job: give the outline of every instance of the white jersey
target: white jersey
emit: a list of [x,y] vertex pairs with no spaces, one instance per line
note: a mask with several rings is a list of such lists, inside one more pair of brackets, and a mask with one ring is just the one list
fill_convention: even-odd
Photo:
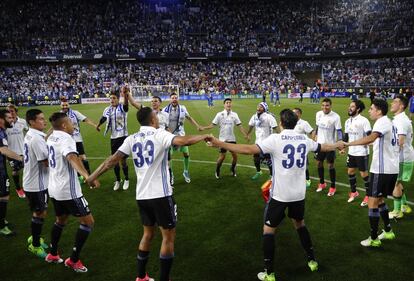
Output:
[[402,151],[401,149],[400,151],[399,156],[399,161],[400,163],[405,162],[413,162],[414,160],[414,150],[412,145],[413,139],[413,129],[411,120],[409,119],[405,113],[406,112],[402,112],[402,113],[395,115],[393,120],[393,124],[397,131],[397,141],[399,135],[403,135],[405,136],[405,140]]
[[224,141],[231,142],[235,142],[236,138],[234,132],[234,126],[237,125],[237,126],[241,125],[241,121],[238,116],[238,114],[232,111],[227,112],[229,111],[224,110],[216,114],[215,118],[213,119],[212,124],[217,125],[219,126],[220,130],[219,136],[219,140]]
[[119,106],[114,107],[110,106],[106,108],[105,109],[102,116],[107,118],[107,123],[106,125],[105,134],[109,131],[111,131],[111,139],[114,139],[123,137],[128,136],[127,125],[127,111],[124,110],[124,105],[120,104],[117,105]]
[[172,188],[170,184],[170,176],[168,170],[168,152],[173,140],[175,136],[169,132],[162,129],[155,129],[154,127],[146,126],[141,126],[140,131],[128,137],[127,137],[122,145],[118,150],[126,155],[133,154],[133,159],[135,170],[137,176],[136,197],[137,200],[160,198],[172,195]]
[[76,143],[77,142],[82,142],[83,140],[80,131],[80,122],[83,122],[87,117],[80,113],[79,111],[73,110],[69,108],[68,112],[66,114],[71,121],[72,125],[73,123],[74,131],[72,135]]
[[165,130],[166,129],[168,128],[169,121],[169,117],[168,113],[165,112],[161,110],[162,111],[156,111],[156,114],[158,118],[159,122],[159,127]]
[[23,183],[24,191],[35,192],[46,190],[48,186],[49,174],[49,169],[40,161],[48,160],[48,152],[45,138],[46,134],[36,129],[30,128],[27,133],[24,139],[24,155]]
[[[345,134],[348,134],[349,138],[349,142],[355,141],[365,137],[371,130],[371,126],[369,120],[363,116],[358,114],[354,117],[347,119],[345,123]],[[359,145],[357,146],[350,146],[348,149],[348,155],[355,156],[365,156],[369,155],[369,145]]]
[[322,144],[324,143],[331,144],[336,142],[336,139],[337,131],[342,129],[341,124],[340,116],[336,113],[332,111],[330,113],[326,114],[322,111],[318,111],[316,115],[317,136],[317,141]]
[[8,138],[9,149],[19,155],[23,155],[24,134],[25,133],[23,132],[28,130],[28,126],[26,120],[18,117],[17,118],[16,122],[12,124],[14,126],[11,128],[6,129],[7,138]]
[[259,143],[258,142],[263,140],[272,134],[272,130],[277,127],[277,123],[275,117],[267,112],[263,112],[259,117],[257,113],[253,115],[249,121],[248,125],[251,127],[255,127],[255,132],[256,138],[255,143]]
[[370,168],[370,173],[381,174],[399,174],[398,146],[397,139],[396,130],[391,121],[387,116],[383,116],[376,121],[373,128],[373,133],[378,133],[381,135],[374,141],[373,148],[373,153],[372,160]]
[[294,129],[296,133],[303,134],[307,135],[313,132],[314,129],[311,126],[308,122],[302,119],[299,119]]
[[54,130],[47,140],[49,164],[49,182],[48,186],[49,190],[49,196],[58,200],[70,200],[82,197],[82,190],[79,181],[77,177],[77,173],[70,163],[66,158],[69,154],[73,153],[77,154],[76,143],[72,137],[66,132],[58,130]]
[[320,149],[320,145],[309,138],[306,135],[297,133],[293,130],[288,130],[284,129],[280,134],[273,134],[257,144],[263,154],[269,153],[271,156],[273,167],[273,176],[271,194],[270,194],[273,199],[283,202],[291,202],[303,200],[305,199],[306,187],[306,174],[305,176],[307,154],[310,152],[316,152]]
[[175,107],[170,104],[163,108],[163,111],[167,113],[169,116],[168,118],[169,122],[168,126],[174,135],[183,136],[185,135],[184,124],[185,119],[189,117],[190,117],[189,113],[184,105],[179,104]]

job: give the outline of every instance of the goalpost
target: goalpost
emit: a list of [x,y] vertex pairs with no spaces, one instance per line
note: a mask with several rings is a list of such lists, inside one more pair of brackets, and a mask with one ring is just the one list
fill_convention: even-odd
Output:
[[180,85],[169,84],[167,85],[131,85],[130,88],[132,97],[137,101],[141,102],[150,101],[151,101],[152,96],[158,96],[163,100],[169,99],[169,97],[171,93],[175,93],[179,96],[180,95],[179,86]]

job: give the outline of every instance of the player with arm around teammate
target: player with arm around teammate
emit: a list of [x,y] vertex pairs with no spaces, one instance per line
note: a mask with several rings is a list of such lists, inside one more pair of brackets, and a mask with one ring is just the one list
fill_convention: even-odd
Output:
[[[58,112],[51,115],[49,119],[53,128],[53,132],[49,137],[47,141],[49,166],[49,179],[48,186],[49,194],[55,210],[56,219],[51,232],[51,244],[50,252],[45,259],[48,263],[61,263],[63,262],[58,253],[58,244],[63,230],[68,221],[69,216],[72,215],[79,219],[80,224],[75,237],[75,241],[71,256],[64,261],[65,266],[71,268],[76,272],[84,273],[88,271],[79,258],[80,253],[94,225],[94,219],[89,208],[88,203],[82,193],[80,184],[76,177],[76,171],[86,179],[89,175],[78,156],[76,148],[76,143],[71,134],[75,131],[72,123],[65,113]],[[92,186],[99,186],[98,180],[88,182]]]
[[[236,125],[244,136],[247,137],[247,135],[243,127],[242,128],[242,123],[238,116],[236,112],[232,111],[232,101],[230,98],[226,98],[223,103],[224,103],[224,110],[216,114],[215,118],[213,120],[210,125],[204,127],[200,127],[199,130],[201,131],[213,128],[213,127],[218,125],[220,129],[219,138],[220,140],[231,143],[236,143],[236,138],[234,132],[234,126]],[[217,160],[215,176],[218,180],[220,177],[220,171],[222,164],[225,159],[227,150],[221,149],[219,151],[219,157]],[[236,177],[237,154],[232,152],[232,163],[231,168],[232,176]]]
[[198,136],[176,136],[165,130],[159,128],[159,120],[153,110],[147,107],[144,107],[137,112],[137,119],[141,126],[138,132],[128,137],[116,153],[104,161],[91,176],[88,182],[91,182],[106,171],[115,165],[120,159],[132,154],[135,170],[137,177],[136,198],[143,226],[143,235],[140,242],[137,258],[137,281],[148,281],[153,280],[146,272],[146,267],[152,242],[157,226],[159,227],[162,235],[162,240],[160,252],[160,281],[168,281],[174,255],[174,245],[176,232],[177,214],[177,208],[172,193],[172,188],[169,181],[168,164],[168,151],[172,145],[184,146],[194,144],[205,139],[208,135]]
[[49,195],[48,190],[49,171],[48,170],[48,153],[44,131],[47,125],[45,117],[42,111],[38,109],[29,109],[26,113],[26,119],[30,127],[24,139],[24,155],[23,184],[25,193],[28,200],[29,206],[32,212],[31,227],[31,235],[28,239],[28,250],[35,255],[43,259],[47,256],[45,251],[48,247],[41,236],[43,226],[47,213]]
[[267,202],[264,215],[263,236],[263,248],[265,268],[265,272],[260,272],[258,275],[259,280],[274,281],[275,279],[274,267],[273,263],[274,259],[275,241],[274,236],[277,228],[285,216],[285,210],[288,209],[288,217],[292,219],[293,224],[299,236],[302,245],[306,252],[308,259],[308,266],[313,271],[318,270],[318,264],[315,259],[311,238],[304,221],[305,201],[306,186],[305,181],[306,155],[311,151],[329,151],[341,148],[340,144],[319,144],[310,139],[305,134],[300,134],[294,131],[298,118],[292,110],[288,109],[283,109],[280,114],[281,133],[272,135],[254,145],[231,144],[222,142],[214,138],[207,139],[213,146],[217,146],[237,153],[248,154],[267,153],[271,154],[273,161],[273,177],[278,180],[272,181],[271,195],[271,199]]

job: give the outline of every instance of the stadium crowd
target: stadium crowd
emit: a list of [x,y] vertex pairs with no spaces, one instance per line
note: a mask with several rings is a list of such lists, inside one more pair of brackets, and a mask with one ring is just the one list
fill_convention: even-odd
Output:
[[76,2],[69,0],[55,2],[30,0],[17,2],[6,1],[0,2],[0,56],[7,58],[20,58],[26,55],[54,55],[62,53],[120,53],[141,52],[145,53],[188,52],[276,52],[280,53],[299,52],[318,52],[328,50],[360,50],[370,48],[405,47],[414,45],[414,3],[410,0],[381,0],[297,1],[284,0],[280,1],[221,1],[217,0],[205,1],[187,0],[159,5],[153,2],[124,0],[120,1],[109,1],[97,0]]

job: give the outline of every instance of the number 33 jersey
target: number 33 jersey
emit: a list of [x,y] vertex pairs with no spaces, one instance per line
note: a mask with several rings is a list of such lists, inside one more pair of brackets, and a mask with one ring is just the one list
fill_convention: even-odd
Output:
[[284,129],[280,134],[273,134],[262,141],[257,143],[263,154],[270,154],[271,156],[273,167],[273,178],[270,196],[275,200],[283,202],[293,202],[305,199],[306,187],[306,177],[305,175],[307,154],[311,151],[317,153],[320,149],[320,145],[309,138],[306,135],[297,133],[293,130]]
[[162,129],[155,129],[154,127],[146,126],[141,126],[140,131],[127,137],[122,145],[118,150],[126,155],[132,154],[135,170],[137,176],[136,197],[137,200],[152,199],[164,197],[172,195],[172,189],[170,183],[170,176],[168,170],[168,152],[175,135]]

